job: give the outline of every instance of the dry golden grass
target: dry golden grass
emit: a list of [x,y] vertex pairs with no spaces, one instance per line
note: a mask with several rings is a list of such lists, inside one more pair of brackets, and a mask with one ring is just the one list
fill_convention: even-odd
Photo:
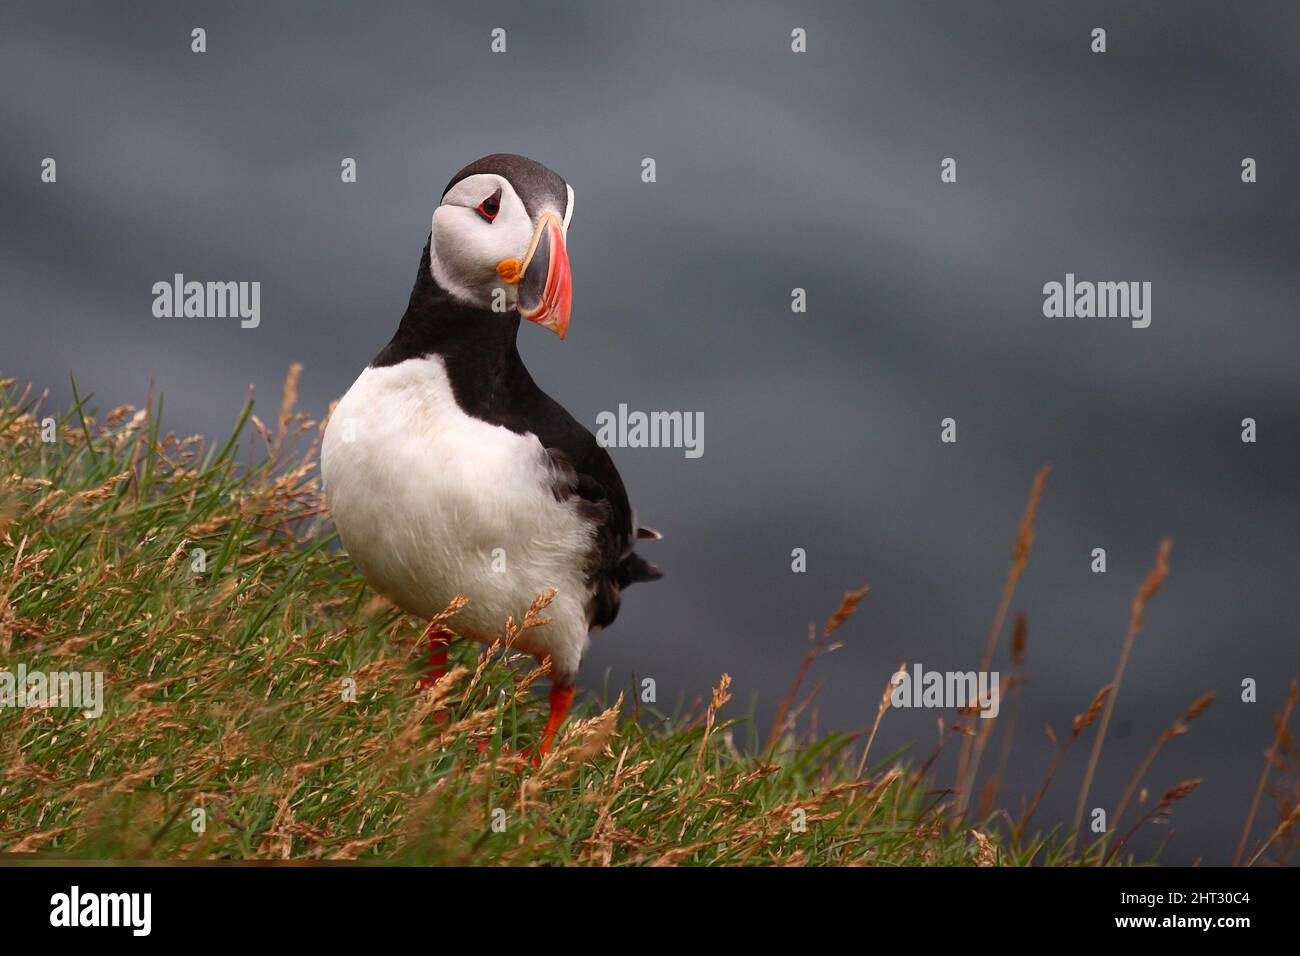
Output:
[[1136,637],[1141,628],[1147,603],[1157,592],[1169,574],[1168,558],[1173,544],[1166,538],[1158,548],[1154,566],[1139,589],[1131,606],[1130,623],[1110,687],[1111,693],[1104,709],[1077,800],[1071,830],[1077,837],[1083,815],[1084,809],[1123,677],[1129,660]]
[[[991,668],[996,648],[1019,581],[1027,564],[1034,540],[1034,524],[1046,481],[1051,471],[1050,466],[1043,466],[1035,476],[1018,530],[1013,551],[1013,557],[980,665],[980,672],[988,672]],[[957,811],[959,815],[965,813],[974,787],[985,746],[992,731],[992,721],[986,721],[976,734],[966,736],[962,743],[956,778],[958,800]]]
[[[1277,723],[1273,744],[1266,756],[1266,763],[1252,801],[1234,858],[1234,865],[1240,864],[1270,772],[1275,766],[1279,766],[1287,749],[1289,719],[1300,696],[1300,682],[1293,678],[1291,682],[1284,711]],[[1291,829],[1298,817],[1294,806],[1288,810],[1285,795],[1280,802],[1282,811],[1278,828],[1251,859],[1253,863],[1267,846]]]

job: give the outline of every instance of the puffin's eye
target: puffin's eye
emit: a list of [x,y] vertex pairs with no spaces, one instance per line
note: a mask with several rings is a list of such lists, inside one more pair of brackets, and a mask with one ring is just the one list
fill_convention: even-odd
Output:
[[503,191],[499,188],[497,191],[482,201],[476,209],[476,212],[486,221],[490,223],[495,219],[499,212],[500,208],[500,198]]

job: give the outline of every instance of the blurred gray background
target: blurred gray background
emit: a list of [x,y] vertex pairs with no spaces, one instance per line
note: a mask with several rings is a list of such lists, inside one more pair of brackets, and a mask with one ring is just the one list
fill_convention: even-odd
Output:
[[[596,638],[583,672],[588,689],[653,675],[663,704],[700,697],[727,671],[742,710],[752,694],[764,729],[798,667],[810,619],[825,620],[845,590],[869,581],[873,590],[841,635],[847,646],[818,665],[821,728],[868,726],[888,674],[903,660],[942,670],[978,667],[1033,472],[1052,463],[1034,551],[1013,606],[1027,613],[1029,678],[1004,802],[1032,793],[1053,757],[1042,726],[1062,733],[1114,671],[1133,595],[1165,534],[1174,540],[1172,577],[1151,606],[1127,672],[1091,802],[1113,806],[1150,742],[1204,690],[1220,692],[1214,707],[1161,755],[1147,781],[1155,794],[1189,776],[1207,781],[1177,808],[1166,861],[1229,863],[1289,677],[1297,673],[1297,263],[1300,241],[1296,106],[1300,12],[1294,3],[564,4],[66,4],[6,3],[0,15],[0,370],[67,396],[69,372],[105,406],[141,400],[153,375],[175,430],[225,433],[251,382],[274,408],[288,363],[303,362],[302,404],[321,415],[390,336],[404,308],[440,190],[461,165],[489,151],[520,151],[558,170],[577,192],[570,242],[576,294],[569,340],[524,327],[520,346],[537,381],[585,423],[618,406],[704,412],[705,454],[695,461],[670,448],[614,451],[640,517],[667,537],[643,550],[668,572],[663,582],[629,590],[618,625]],[[178,272],[197,280],[260,280],[262,323],[153,318],[151,285]],[[1070,272],[1087,279],[1152,281],[1153,322],[1043,318],[1041,286]],[[935,711],[888,713],[874,754],[910,743],[921,760],[935,741]],[[1035,821],[1068,821],[1090,740],[1065,767]],[[958,184],[940,184],[939,161],[958,159]],[[958,420],[958,444],[939,443],[940,419]],[[358,159],[359,183],[340,183],[341,158]],[[1092,27],[1107,28],[1109,53],[1089,52]],[[791,314],[790,289],[808,289],[808,314]],[[1170,833],[1152,826],[1136,844],[1148,853]],[[489,32],[507,28],[508,54],[489,53]],[[1238,701],[1243,677],[1259,681],[1259,703]],[[1092,548],[1107,548],[1109,573],[1089,572]],[[39,182],[44,156],[58,159],[57,185]],[[790,53],[791,28],[808,30],[808,53]],[[1258,419],[1259,443],[1242,444],[1239,422]],[[208,53],[190,53],[192,27],[207,29]],[[1258,160],[1258,184],[1239,181],[1244,156]],[[793,547],[808,549],[808,573],[791,573]],[[655,157],[659,182],[641,183],[640,161]],[[1276,823],[1266,804],[1257,831]]]

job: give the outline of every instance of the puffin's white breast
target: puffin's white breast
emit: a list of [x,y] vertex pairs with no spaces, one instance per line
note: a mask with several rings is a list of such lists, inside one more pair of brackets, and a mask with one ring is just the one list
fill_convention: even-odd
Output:
[[553,678],[574,674],[587,641],[586,605],[590,595],[584,569],[594,530],[571,502],[555,500],[553,465],[538,439],[468,416],[457,405],[441,358],[432,356],[364,370],[333,412],[322,445],[322,472],[327,497],[341,540],[370,585],[410,613],[428,617],[444,608],[456,594],[465,594],[471,602],[450,624],[464,635],[488,643],[501,635],[507,616],[519,620],[536,595],[555,587],[558,593],[546,614],[553,624],[526,633],[519,648],[554,660]]

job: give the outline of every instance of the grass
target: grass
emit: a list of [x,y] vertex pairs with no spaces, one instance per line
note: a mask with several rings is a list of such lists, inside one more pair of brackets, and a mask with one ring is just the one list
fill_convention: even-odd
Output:
[[[950,790],[935,778],[939,751],[915,767],[893,755],[871,765],[869,747],[888,708],[883,698],[869,734],[801,732],[803,678],[867,591],[850,592],[820,632],[810,633],[807,655],[770,734],[727,714],[731,679],[722,674],[707,706],[666,715],[638,701],[632,688],[599,705],[585,694],[551,753],[536,769],[511,756],[537,741],[546,707],[531,689],[543,672],[509,650],[518,632],[544,623],[545,594],[521,621],[504,621],[498,646],[453,644],[453,668],[436,687],[418,692],[424,624],[403,616],[369,591],[338,547],[321,498],[315,464],[321,427],[295,411],[297,368],[292,369],[276,420],[263,422],[247,403],[229,439],[217,445],[163,431],[161,398],[99,415],[79,392],[71,410],[55,416],[27,389],[0,382],[0,670],[103,672],[105,711],[95,720],[65,707],[0,709],[0,852],[66,859],[361,860],[407,864],[546,865],[990,865],[1131,863],[1124,842],[1076,846],[1072,832],[1028,830],[1037,802],[1018,820],[992,806],[1015,724],[1006,722],[1003,756],[976,815],[964,809],[987,738],[971,739],[973,714],[960,715],[944,739],[962,736],[964,785]],[[1019,536],[1012,572],[988,646],[991,655],[1032,541],[1032,511]],[[1139,825],[1164,814],[1196,784],[1186,780],[1149,805],[1138,796]],[[1106,702],[1105,690],[1076,721],[1052,772]],[[1024,621],[1018,615],[1011,653],[1024,657]],[[1282,722],[1273,751],[1280,763],[1289,741]],[[455,603],[442,622],[455,629]]]

